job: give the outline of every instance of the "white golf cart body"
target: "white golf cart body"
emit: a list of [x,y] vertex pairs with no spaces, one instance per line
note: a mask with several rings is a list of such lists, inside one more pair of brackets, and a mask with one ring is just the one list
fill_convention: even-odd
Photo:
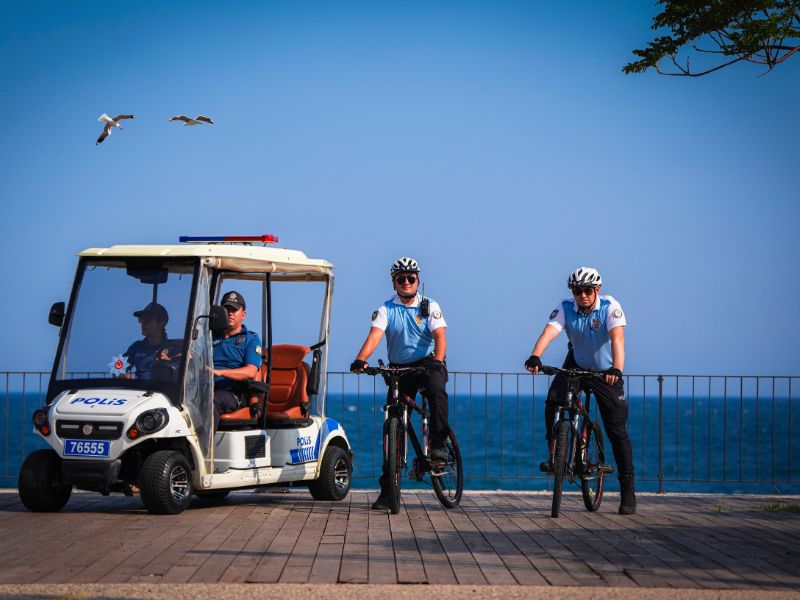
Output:
[[[337,463],[339,489],[349,490],[353,456],[345,432],[336,421],[325,416],[328,347],[334,267],[325,260],[309,259],[300,251],[261,246],[225,243],[193,243],[171,245],[127,245],[87,249],[79,254],[80,261],[67,312],[61,318],[61,334],[47,398],[45,430],[35,423],[35,429],[58,455],[64,483],[106,494],[117,490],[129,494],[139,481],[139,470],[153,452],[173,451],[186,455],[191,471],[191,492],[213,496],[227,490],[304,482],[314,482],[320,477],[324,457],[329,446],[344,450],[348,460]],[[257,306],[261,303],[261,386],[240,394],[245,405],[234,420],[222,420],[218,431],[213,432],[213,356],[211,324],[223,291],[237,284],[260,288],[262,298],[248,297],[245,324],[258,319]],[[272,325],[284,316],[272,314],[273,283],[317,284],[322,291],[321,313],[301,317],[320,320],[315,340],[292,340],[293,345],[272,345]],[[167,307],[171,362],[138,372],[130,363],[134,339],[116,334],[117,321],[136,321],[132,314],[152,301]],[[298,397],[302,402],[285,413],[272,411],[271,394],[278,398],[277,374],[282,376],[284,405]],[[278,358],[283,350],[296,359],[290,370],[280,375]],[[157,423],[152,433],[141,425]],[[300,360],[307,353],[313,364]],[[142,422],[144,414],[156,417]]]

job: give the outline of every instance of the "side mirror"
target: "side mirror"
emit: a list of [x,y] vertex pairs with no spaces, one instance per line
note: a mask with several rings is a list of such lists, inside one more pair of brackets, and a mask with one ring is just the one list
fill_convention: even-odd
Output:
[[209,329],[214,333],[223,333],[228,327],[228,312],[223,306],[217,305],[212,305],[211,307],[209,319]]
[[51,307],[48,318],[48,322],[52,325],[59,327],[63,325],[65,317],[65,302],[55,302]]
[[197,339],[198,335],[197,327],[201,319],[209,319],[209,328],[212,333],[218,334],[224,332],[228,326],[228,315],[227,311],[224,307],[217,305],[212,305],[210,308],[210,314],[196,317],[192,335],[192,339]]

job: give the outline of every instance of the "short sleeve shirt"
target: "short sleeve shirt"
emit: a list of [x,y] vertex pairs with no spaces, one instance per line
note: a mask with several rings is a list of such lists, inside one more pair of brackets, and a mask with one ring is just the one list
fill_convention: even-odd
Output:
[[625,315],[618,301],[611,296],[599,295],[589,315],[582,314],[574,298],[563,299],[550,314],[547,325],[554,327],[560,332],[565,329],[573,350],[573,355],[577,364],[584,369],[603,371],[613,366],[610,338],[608,332],[617,327],[627,325]]
[[433,339],[432,332],[447,325],[439,305],[435,300],[429,299],[429,315],[427,319],[422,316],[420,306],[422,297],[418,294],[410,305],[405,305],[396,293],[372,313],[372,326],[383,330],[386,334],[388,358],[391,363],[398,364],[407,364],[420,360],[434,351],[435,344]]
[[[260,368],[262,361],[262,350],[260,338],[255,332],[249,331],[243,324],[241,332],[229,337],[215,336],[212,341],[214,368],[219,369],[236,369],[248,365],[253,365]],[[218,375],[215,380],[217,386],[223,388],[238,388],[240,383]]]

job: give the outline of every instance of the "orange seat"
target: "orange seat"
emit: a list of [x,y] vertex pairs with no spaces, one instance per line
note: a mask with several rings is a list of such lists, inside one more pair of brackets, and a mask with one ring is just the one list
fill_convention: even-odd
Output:
[[[287,344],[272,346],[273,355],[271,380],[267,408],[267,416],[269,420],[286,420],[303,419],[308,416],[308,400],[307,385],[310,366],[302,360],[310,351],[309,347]],[[220,416],[222,421],[252,421],[262,414],[261,398],[260,394],[253,394],[248,400],[248,406]],[[266,380],[267,363],[265,361],[261,366],[259,380]]]

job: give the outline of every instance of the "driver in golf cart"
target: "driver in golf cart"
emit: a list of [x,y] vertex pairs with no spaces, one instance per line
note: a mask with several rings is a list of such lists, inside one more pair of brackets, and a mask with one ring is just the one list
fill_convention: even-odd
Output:
[[235,291],[229,291],[222,297],[222,306],[227,310],[228,327],[222,334],[213,336],[213,355],[215,383],[214,388],[214,431],[218,430],[221,414],[228,414],[241,408],[241,396],[246,390],[247,381],[257,378],[262,362],[262,350],[260,338],[256,332],[248,330],[243,322],[246,315],[246,304],[242,295]]
[[120,378],[129,379],[133,378],[142,379],[151,379],[150,371],[156,361],[171,360],[175,359],[180,352],[180,346],[170,342],[167,335],[166,328],[169,318],[167,310],[160,304],[156,302],[151,302],[141,310],[133,312],[133,316],[137,318],[140,325],[143,338],[131,344],[122,356],[127,359],[128,365],[124,373],[118,374]]

